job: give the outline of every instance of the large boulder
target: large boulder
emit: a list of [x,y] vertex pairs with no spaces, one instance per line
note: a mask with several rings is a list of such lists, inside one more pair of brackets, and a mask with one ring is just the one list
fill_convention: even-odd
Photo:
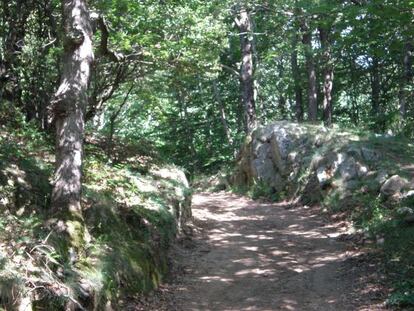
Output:
[[[233,185],[249,187],[257,183],[264,184],[275,192],[282,192],[289,197],[300,196],[306,203],[315,203],[323,197],[323,191],[340,186],[345,190],[352,191],[358,187],[361,180],[370,176],[375,176],[375,172],[369,170],[371,165],[380,159],[381,154],[377,151],[359,143],[357,137],[349,133],[343,133],[317,125],[292,123],[284,121],[280,121],[266,126],[260,127],[254,131],[243,146],[239,156],[236,171],[232,178]],[[379,177],[384,178],[382,172]]]
[[265,183],[277,191],[283,191],[287,185],[286,180],[292,171],[294,165],[298,159],[298,152],[307,142],[305,135],[306,129],[302,126],[298,124],[285,122],[277,122],[277,123],[258,129],[252,134],[252,136],[243,147],[239,157],[237,170],[233,178],[234,183],[240,185],[251,185],[256,181]]

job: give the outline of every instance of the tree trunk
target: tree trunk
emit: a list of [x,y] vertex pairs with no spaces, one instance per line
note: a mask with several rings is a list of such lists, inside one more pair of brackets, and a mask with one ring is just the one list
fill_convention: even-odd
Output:
[[115,128],[116,122],[121,112],[128,102],[128,99],[134,87],[134,83],[133,85],[132,83],[126,94],[121,104],[114,113],[110,116],[109,121],[109,131],[107,145],[106,151],[107,153],[107,157],[113,162],[111,163],[116,162],[114,156],[113,157],[114,149],[114,142]]
[[[190,164],[193,172],[198,172],[198,160],[197,151],[195,147],[194,140],[194,132],[191,127],[191,122],[190,117],[188,113],[186,94],[184,93],[185,89],[181,86],[177,93],[180,110],[180,116],[182,119],[184,125],[184,129],[187,139],[187,143],[188,153],[193,161]],[[205,135],[208,137],[211,135]]]
[[375,118],[378,118],[379,114],[380,104],[380,87],[381,89],[380,82],[379,63],[378,58],[374,55],[371,70],[371,98],[372,112]]
[[356,73],[357,69],[355,65],[356,63],[356,59],[355,57],[351,57],[349,66],[350,66],[351,88],[350,92],[351,102],[351,110],[350,114],[351,122],[355,125],[359,125],[360,118],[359,114],[358,97],[359,92],[358,91],[357,81],[358,81]]
[[245,130],[248,135],[256,125],[256,110],[255,95],[254,76],[253,78],[254,71],[253,52],[252,23],[250,13],[245,9],[240,9],[239,16],[235,20],[239,30],[242,59],[240,72],[241,86],[242,98],[245,111]]
[[286,100],[285,96],[281,93],[280,95],[279,93],[279,100],[278,98],[279,105],[279,109],[281,113],[282,118],[283,120],[287,120],[287,109]]
[[304,31],[303,38],[303,44],[305,45],[306,55],[306,61],[308,84],[308,120],[312,122],[317,122],[317,112],[318,108],[317,101],[318,97],[316,72],[315,63],[313,55],[312,40],[312,33],[305,21],[302,25],[302,30]]
[[52,212],[62,217],[66,224],[61,229],[70,237],[70,246],[77,250],[84,245],[84,231],[81,204],[81,188],[84,132],[84,116],[88,100],[88,90],[91,68],[93,60],[92,31],[89,14],[85,0],[62,0],[64,29],[65,36],[64,43],[63,67],[60,85],[52,103],[52,110],[56,134],[56,164],[51,202]]
[[216,80],[213,81],[213,86],[214,94],[220,110],[220,116],[223,127],[226,136],[227,142],[229,143],[229,147],[233,145],[233,141],[231,135],[230,129],[228,125],[225,109]]
[[324,122],[326,126],[332,126],[332,102],[333,76],[333,65],[332,61],[330,35],[330,30],[324,27],[320,27],[319,30],[321,46],[323,51],[323,65],[324,63],[323,76],[324,81],[323,84],[323,96],[324,94],[323,103],[323,116]]
[[297,121],[299,122],[303,121],[303,101],[302,90],[300,80],[300,71],[298,63],[298,59],[297,42],[298,41],[297,36],[295,36],[293,44],[293,51],[291,55],[291,61],[292,73],[294,81],[295,95],[295,113]]
[[[284,86],[281,82],[278,87],[278,106],[282,119],[285,120],[287,119],[287,107],[286,103],[285,90]],[[279,58],[277,69],[278,67],[279,79],[280,81],[284,81],[283,80],[285,73],[283,58],[281,58],[280,60]]]
[[400,117],[403,121],[406,117],[407,111],[411,105],[410,100],[411,98],[409,88],[412,83],[413,73],[413,68],[412,70],[413,62],[413,46],[411,43],[407,43],[404,48],[403,67],[403,72],[401,81],[400,92]]

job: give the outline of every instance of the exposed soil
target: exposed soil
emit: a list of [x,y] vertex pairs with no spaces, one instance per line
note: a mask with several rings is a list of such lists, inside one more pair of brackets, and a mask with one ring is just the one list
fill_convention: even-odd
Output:
[[280,203],[276,204],[255,202],[243,197],[223,192],[214,194],[206,193],[196,195],[193,200],[193,211],[197,228],[191,241],[187,239],[174,253],[174,261],[178,264],[174,282],[164,288],[146,301],[131,306],[131,310],[226,311],[311,310],[384,310],[383,302],[385,295],[384,289],[378,285],[382,275],[377,270],[373,256],[357,250],[350,241],[345,242],[342,237],[346,228],[328,222],[317,209]]

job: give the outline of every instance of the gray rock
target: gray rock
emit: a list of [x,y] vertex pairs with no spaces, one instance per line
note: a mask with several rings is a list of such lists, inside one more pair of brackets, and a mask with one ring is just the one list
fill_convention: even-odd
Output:
[[377,181],[381,186],[387,181],[388,177],[389,176],[387,172],[383,170],[381,170],[377,172],[377,177],[376,175],[375,181]]
[[[278,140],[276,136],[272,135],[270,142],[270,146],[271,158],[274,164],[282,175],[285,173],[286,167],[286,163],[285,158],[283,152],[287,152],[287,149],[286,151],[282,151]],[[283,147],[286,148],[286,146]],[[285,157],[288,158],[288,156]]]
[[[297,154],[298,146],[304,140],[301,134],[304,130],[302,126],[296,123],[282,122],[278,122],[258,129],[252,134],[251,149],[251,156],[249,160],[253,179],[261,181],[273,187],[277,190],[281,190],[285,188],[287,179],[290,178],[295,179],[291,175],[294,166],[298,160]],[[249,171],[244,174],[249,177]]]
[[361,157],[362,159],[362,149],[356,146],[350,146],[347,150],[346,152],[349,156],[360,159]]
[[402,199],[409,199],[414,198],[414,190],[411,190],[407,192],[402,195]]
[[359,177],[363,177],[367,175],[369,171],[368,167],[360,163],[357,163],[358,178]]
[[[351,194],[359,187],[376,195],[389,176],[383,171],[376,171],[381,163],[375,163],[380,157],[379,151],[355,143],[350,133],[337,133],[316,125],[290,123],[283,120],[257,129],[247,139],[237,160],[237,167],[231,180],[234,185],[251,187],[257,180],[277,191],[282,190],[290,196],[302,196],[302,202],[316,203],[326,191],[344,191]],[[394,192],[387,188],[383,189],[384,193]],[[397,193],[401,190],[397,187]]]
[[381,194],[388,197],[388,196],[392,196],[396,194],[400,194],[403,189],[407,186],[408,182],[404,179],[398,175],[394,175],[387,180],[386,181],[382,186],[380,190]]
[[414,215],[414,209],[409,207],[403,206],[405,207],[401,207],[396,210],[397,214],[402,216],[413,215]]
[[350,157],[351,158],[347,158],[344,162],[339,165],[339,171],[342,178],[345,181],[358,178],[359,174],[359,170],[358,165],[354,158]]
[[319,182],[319,183],[322,187],[330,183],[331,180],[333,176],[330,174],[330,170],[329,172],[326,167],[319,167],[316,171],[316,175]]
[[321,186],[329,184],[336,173],[337,170],[340,163],[342,163],[342,155],[334,152],[330,152],[324,156],[318,156],[313,159],[311,165],[314,169],[316,173],[316,176]]
[[303,190],[303,192],[300,198],[300,202],[305,205],[309,205],[311,206],[317,203],[322,199],[322,195],[321,190],[318,179],[317,179],[316,175],[313,174],[308,181],[306,185]]
[[380,153],[377,152],[377,151],[364,147],[362,147],[361,150],[363,159],[370,162],[374,161],[378,161],[381,158]]

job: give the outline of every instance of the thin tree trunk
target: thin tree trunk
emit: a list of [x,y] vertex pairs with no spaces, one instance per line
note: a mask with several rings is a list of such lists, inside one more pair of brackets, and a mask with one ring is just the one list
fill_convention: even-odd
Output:
[[359,123],[359,115],[358,96],[357,80],[356,73],[357,70],[355,64],[356,60],[353,56],[350,60],[350,67],[351,87],[350,93],[352,110],[351,110],[350,114],[351,120],[354,125],[358,125]]
[[373,58],[373,63],[371,69],[371,98],[372,112],[375,118],[378,118],[379,114],[380,104],[380,87],[381,89],[380,82],[379,63],[378,59],[375,55]]
[[317,81],[315,63],[313,55],[312,40],[312,33],[307,24],[304,21],[302,24],[302,29],[304,33],[303,36],[303,43],[305,46],[306,54],[305,52],[306,57],[306,61],[308,84],[308,120],[312,122],[316,122],[317,120],[318,100]]
[[333,69],[331,50],[330,34],[330,30],[320,26],[319,30],[321,46],[323,50],[323,61],[324,65],[323,72],[323,80],[324,78],[323,87],[323,96],[324,94],[323,103],[323,116],[324,122],[326,126],[332,126],[332,94],[334,74]]
[[[188,141],[188,151],[191,156],[191,159],[193,159],[193,162],[189,164],[192,166],[192,171],[194,172],[198,170],[198,162],[197,151],[194,144],[194,133],[191,128],[190,125],[190,119],[187,106],[185,92],[184,94],[184,90],[180,85],[180,88],[177,93],[179,105],[180,107],[180,115],[184,124],[184,128]],[[207,135],[205,136],[209,136],[211,135]]]
[[235,20],[239,30],[242,58],[240,73],[241,85],[242,98],[245,111],[245,130],[247,134],[250,134],[256,125],[256,110],[255,95],[254,76],[253,78],[254,71],[253,52],[252,23],[250,13],[244,8],[240,10],[239,15]]
[[85,236],[81,206],[82,169],[84,129],[84,116],[88,99],[87,93],[89,84],[91,67],[94,57],[92,43],[92,29],[89,14],[85,0],[62,0],[64,29],[65,37],[64,44],[63,67],[60,85],[52,103],[52,110],[56,132],[56,164],[51,201],[52,212],[61,216],[66,223],[64,227],[59,226],[61,230],[69,235],[71,248],[78,250],[83,246]]
[[282,119],[285,120],[287,119],[287,113],[286,100],[285,96],[281,93],[280,93],[278,101],[279,103],[279,109],[281,113]]
[[411,105],[410,100],[411,99],[410,92],[408,89],[412,83],[413,73],[413,68],[412,70],[413,62],[413,46],[411,43],[407,43],[404,48],[403,67],[403,71],[400,88],[400,117],[403,121],[406,117],[407,111]]
[[217,82],[215,79],[213,82],[213,86],[214,94],[220,110],[220,116],[223,127],[226,137],[227,141],[231,147],[233,145],[233,141],[231,135],[230,129],[228,125],[225,109],[224,104],[221,97],[220,92],[218,88]]
[[300,80],[300,71],[298,63],[298,57],[297,44],[298,40],[297,36],[295,36],[293,44],[293,51],[291,55],[291,64],[293,77],[294,81],[295,91],[295,113],[297,121],[299,122],[303,121],[303,101],[302,90]]
[[128,99],[134,87],[133,83],[128,90],[127,93],[124,98],[123,101],[116,111],[112,114],[109,120],[109,132],[107,146],[107,155],[109,159],[113,161],[114,160],[113,156],[114,144],[113,140],[115,133],[115,124],[117,119],[122,111],[122,110],[128,102]]
[[[283,86],[283,84],[279,84],[278,89],[278,99],[279,109],[282,119],[285,120],[287,119],[287,115],[286,98],[284,94],[285,90]],[[279,80],[282,81],[284,77],[284,71],[285,73],[283,59],[282,57],[278,62],[278,66]]]

